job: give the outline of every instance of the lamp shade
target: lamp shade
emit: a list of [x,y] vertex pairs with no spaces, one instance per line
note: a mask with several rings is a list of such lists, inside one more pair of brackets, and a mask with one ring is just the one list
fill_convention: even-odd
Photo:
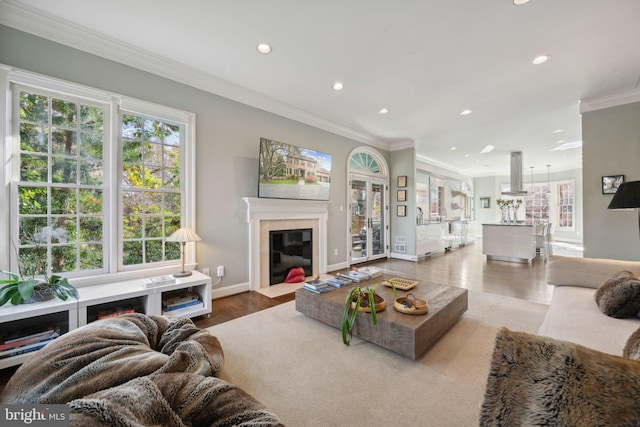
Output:
[[621,209],[640,208],[640,181],[623,182],[618,188],[611,201],[607,209]]
[[180,228],[170,235],[165,241],[180,242],[191,242],[198,241],[202,240],[194,231],[188,228]]

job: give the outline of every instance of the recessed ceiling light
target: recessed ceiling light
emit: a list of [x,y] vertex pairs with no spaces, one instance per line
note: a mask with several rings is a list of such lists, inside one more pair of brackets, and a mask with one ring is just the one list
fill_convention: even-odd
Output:
[[573,142],[568,142],[558,146],[548,151],[563,151],[571,149],[574,149],[582,147],[582,141],[577,141]]
[[519,6],[519,5],[523,5],[529,2],[531,0],[513,0],[513,4]]
[[543,63],[547,62],[550,58],[550,56],[548,55],[541,55],[536,57],[532,60],[532,64],[537,65],[543,64]]
[[264,54],[268,54],[271,53],[272,49],[270,45],[265,43],[261,43],[257,45],[257,49],[260,53]]
[[558,144],[562,144],[566,142],[565,140],[559,140],[555,143]]
[[457,150],[458,149],[454,146],[449,149],[453,151]]
[[483,154],[489,153],[495,149],[495,147],[491,145],[486,145],[481,152]]
[[472,110],[467,109],[462,111],[458,114],[463,115],[468,115],[472,113]]
[[470,155],[468,154],[464,154],[464,157],[470,157]]
[[552,132],[553,133],[561,133],[565,131],[562,129],[557,129]]
[[379,114],[387,114],[389,111],[389,109],[385,108],[383,108],[379,110]]
[[341,82],[337,82],[333,84],[332,88],[337,91],[338,91],[342,90],[344,86],[343,85]]

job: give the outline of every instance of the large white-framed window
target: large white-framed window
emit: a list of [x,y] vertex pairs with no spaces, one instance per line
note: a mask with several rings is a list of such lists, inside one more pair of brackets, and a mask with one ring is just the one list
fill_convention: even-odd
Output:
[[105,219],[105,189],[109,177],[104,158],[104,147],[110,135],[103,126],[110,121],[109,105],[102,103],[17,84],[12,86],[12,128],[13,138],[11,164],[11,199],[12,203],[11,238],[14,254],[12,266],[25,276],[36,276],[66,273],[73,275],[101,273],[105,271]]
[[556,184],[557,192],[557,212],[556,216],[557,220],[558,228],[569,230],[575,230],[575,186],[572,180],[566,182],[560,182]]
[[[575,231],[575,182],[572,178],[568,180],[554,181],[539,183],[529,183],[523,185],[523,189],[529,194],[524,198],[525,222],[528,224],[537,224],[545,222],[551,222],[554,230]],[[510,185],[503,183],[501,186],[501,192],[509,191]],[[509,197],[517,199],[521,197]]]
[[[16,271],[20,265],[30,265],[23,275],[60,273],[73,278],[76,285],[147,276],[151,268],[156,275],[176,268],[180,257],[178,245],[164,240],[179,227],[195,227],[195,114],[0,65],[4,87],[0,94],[1,133],[5,138],[0,179],[2,199],[11,201],[0,208],[0,268]],[[195,264],[195,250],[188,250],[187,264]]]

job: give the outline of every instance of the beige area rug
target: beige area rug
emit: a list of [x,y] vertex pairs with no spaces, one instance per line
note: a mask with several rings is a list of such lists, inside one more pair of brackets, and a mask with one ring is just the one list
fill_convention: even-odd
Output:
[[343,346],[340,331],[295,311],[295,301],[208,328],[221,342],[225,355],[225,364],[220,377],[241,387],[278,415],[288,427],[313,426],[478,426],[480,406],[483,400],[490,358],[497,330],[503,326],[519,331],[536,332],[547,309],[546,305],[483,293],[469,291],[469,309],[455,326],[418,360],[413,361],[354,337],[351,346]]

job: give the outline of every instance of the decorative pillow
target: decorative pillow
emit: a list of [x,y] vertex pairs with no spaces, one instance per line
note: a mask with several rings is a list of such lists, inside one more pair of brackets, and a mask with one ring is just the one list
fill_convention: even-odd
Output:
[[297,283],[304,282],[305,280],[305,276],[304,269],[301,267],[295,267],[297,268],[292,268],[287,275],[287,276],[284,282],[287,283]]
[[640,361],[640,328],[634,332],[628,339],[623,350],[623,356],[636,360]]
[[513,331],[503,328],[497,334],[480,415],[479,426],[640,426],[640,362],[600,352],[572,343],[551,338]]
[[612,277],[604,282],[596,291],[594,296],[599,309],[608,316],[616,318],[624,318],[636,316],[640,310],[640,282],[631,271],[622,271],[617,273]]

